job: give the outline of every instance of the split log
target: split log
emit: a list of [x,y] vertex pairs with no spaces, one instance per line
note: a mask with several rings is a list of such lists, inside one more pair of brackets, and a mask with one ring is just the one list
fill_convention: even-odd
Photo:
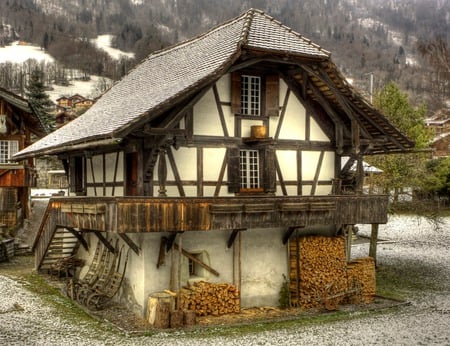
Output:
[[168,328],[170,323],[169,317],[170,311],[174,310],[175,301],[173,295],[163,292],[157,292],[150,295],[148,299],[147,308],[147,319],[150,324],[158,328],[160,325],[164,326],[160,328]]
[[153,324],[155,328],[162,329],[169,328],[170,324],[170,303],[168,302],[159,302],[156,307],[154,324]]
[[179,328],[183,326],[184,320],[184,314],[182,310],[175,310],[170,313],[170,327],[173,328]]
[[184,311],[184,325],[187,326],[192,326],[196,324],[196,314],[194,310],[188,310]]

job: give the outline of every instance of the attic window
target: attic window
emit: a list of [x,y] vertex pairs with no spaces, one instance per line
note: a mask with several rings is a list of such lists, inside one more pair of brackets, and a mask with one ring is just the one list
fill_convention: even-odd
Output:
[[268,74],[254,75],[252,71],[244,72],[237,71],[231,73],[231,111],[236,115],[247,117],[262,116],[279,116],[279,74]]
[[18,152],[19,146],[19,142],[16,140],[0,140],[0,163],[3,164],[9,164],[13,162],[10,162],[11,157]]
[[245,75],[241,75],[241,114],[246,115],[261,115],[261,77],[257,76]]

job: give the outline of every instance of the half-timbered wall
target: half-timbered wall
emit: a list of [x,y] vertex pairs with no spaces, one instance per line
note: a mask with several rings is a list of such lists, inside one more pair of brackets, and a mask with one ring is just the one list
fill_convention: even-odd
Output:
[[115,153],[109,153],[88,157],[86,160],[86,190],[88,196],[124,196],[124,167],[123,152]]
[[[312,115],[307,112],[301,102],[282,79],[279,80],[279,115],[262,117],[256,116],[239,116],[232,112],[231,87],[231,76],[226,74],[200,100],[193,108],[192,124],[193,134],[188,147],[171,148],[166,151],[167,173],[166,196],[230,196],[235,194],[228,189],[229,180],[227,167],[230,163],[228,150],[235,147],[244,148],[275,148],[276,195],[326,195],[331,193],[331,186],[335,171],[335,154],[329,140]],[[251,136],[251,128],[256,125],[266,125],[268,129],[268,138],[265,143],[252,142],[242,145]],[[153,196],[159,196],[158,176],[155,168]],[[190,120],[184,119],[180,125],[181,129],[187,127]]]

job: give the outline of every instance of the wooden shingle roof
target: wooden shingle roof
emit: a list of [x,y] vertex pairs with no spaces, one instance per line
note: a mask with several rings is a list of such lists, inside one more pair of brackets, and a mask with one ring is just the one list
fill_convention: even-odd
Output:
[[[99,145],[119,140],[138,127],[160,115],[184,96],[193,94],[228,72],[229,68],[241,57],[243,51],[262,52],[279,56],[285,56],[291,59],[307,59],[321,63],[330,63],[330,53],[259,10],[251,9],[243,14],[199,36],[150,55],[138,65],[127,75],[113,86],[83,115],[20,152],[14,157],[19,158],[39,155],[60,153],[78,146],[87,146],[91,143]],[[344,87],[347,93],[352,94],[347,84],[340,81],[341,75],[334,74],[331,78],[336,78],[338,83],[337,88]],[[397,131],[401,142],[399,148],[410,148],[412,144]],[[331,93],[335,91],[328,88]]]

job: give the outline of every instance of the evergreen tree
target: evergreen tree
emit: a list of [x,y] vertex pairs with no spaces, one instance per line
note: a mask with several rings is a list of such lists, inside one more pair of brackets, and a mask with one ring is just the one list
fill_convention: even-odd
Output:
[[54,130],[55,119],[49,113],[53,104],[49,97],[45,91],[45,86],[43,82],[43,72],[37,67],[32,70],[28,83],[26,87],[26,96],[34,110],[40,118],[43,123],[48,133]]
[[396,155],[383,155],[367,158],[369,163],[383,170],[384,173],[374,178],[375,185],[381,187],[384,193],[393,193],[394,200],[398,199],[399,193],[407,191],[419,190],[426,175],[426,163],[430,155],[425,151],[429,144],[432,138],[432,132],[426,126],[424,121],[426,113],[425,105],[415,108],[409,104],[407,94],[402,93],[399,88],[395,83],[389,82],[381,91],[375,95],[374,104],[390,121],[394,125],[411,139],[415,141],[416,153]]

